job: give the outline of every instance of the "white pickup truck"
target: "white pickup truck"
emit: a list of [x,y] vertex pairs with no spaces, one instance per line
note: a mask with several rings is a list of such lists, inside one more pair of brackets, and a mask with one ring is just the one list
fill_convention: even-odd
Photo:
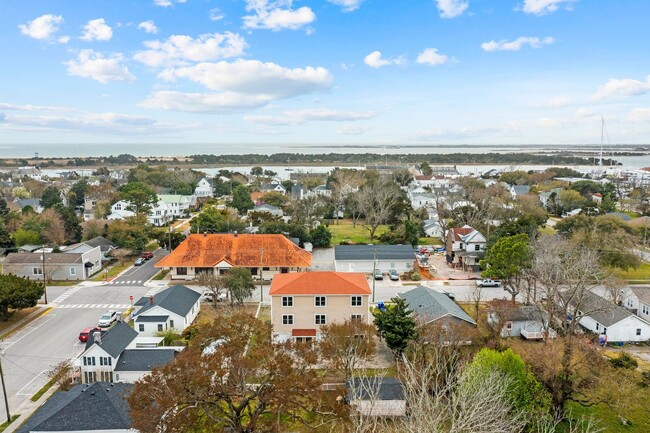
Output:
[[502,284],[500,283],[502,282],[489,279],[478,280],[477,285],[479,287],[498,287]]

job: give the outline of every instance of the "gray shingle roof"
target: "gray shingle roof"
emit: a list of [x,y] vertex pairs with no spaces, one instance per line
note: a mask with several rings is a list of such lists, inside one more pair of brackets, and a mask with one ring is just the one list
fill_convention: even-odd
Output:
[[155,316],[138,316],[135,320],[136,323],[145,322],[160,323],[165,322],[168,320],[169,316],[167,315],[163,316],[157,315]]
[[424,286],[420,286],[407,292],[398,294],[399,297],[405,300],[411,310],[417,315],[429,322],[437,320],[445,316],[451,315],[472,324],[477,324],[463,309],[445,294],[434,290]]
[[632,285],[631,290],[641,302],[647,305],[650,305],[650,286],[633,286]]
[[149,303],[145,304],[136,314],[137,317],[154,307],[158,306],[183,317],[190,311],[201,295],[193,290],[181,285],[176,285],[162,291],[155,295],[153,304]]
[[346,388],[348,391],[348,398],[351,400],[367,400],[371,398],[375,398],[379,400],[405,400],[403,385],[399,380],[389,377],[358,377],[351,380],[346,381]]
[[409,245],[340,245],[335,247],[335,260],[372,260],[376,251],[376,260],[415,260],[414,249]]
[[136,371],[134,372],[151,371],[154,367],[158,367],[166,364],[172,361],[178,352],[173,349],[130,349],[122,352],[116,364],[115,371]]
[[83,242],[86,244],[90,246],[95,247],[99,246],[101,251],[104,252],[108,251],[116,246],[115,244],[102,236],[98,236],[90,240]]
[[[106,331],[101,331],[101,344],[97,343],[101,348],[114,358],[117,358],[134,339],[138,336],[138,332],[136,331],[127,324],[123,322],[119,322]],[[85,350],[88,350],[94,343],[95,345],[94,335],[91,333],[86,344]]]
[[628,317],[633,315],[631,312],[624,308],[614,304],[594,293],[588,292],[580,306],[581,311],[602,325],[608,327],[619,322]]
[[56,393],[39,408],[17,431],[16,433],[43,432],[64,432],[110,430],[126,430],[130,428],[131,423],[128,404],[125,400],[132,391],[134,385],[125,383],[116,383],[96,382],[90,385],[82,384],[76,385],[68,391],[60,391]]
[[[9,253],[5,259],[5,264],[42,264],[42,253]],[[82,256],[81,253],[45,253],[46,266],[49,264],[68,264],[81,263]]]

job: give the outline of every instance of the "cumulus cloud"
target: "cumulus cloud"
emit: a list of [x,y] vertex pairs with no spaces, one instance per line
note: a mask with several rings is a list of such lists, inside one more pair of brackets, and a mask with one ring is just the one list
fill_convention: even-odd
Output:
[[390,65],[399,65],[404,63],[405,61],[404,57],[402,56],[395,58],[386,59],[382,57],[382,53],[379,51],[374,51],[364,57],[364,63],[369,66],[373,68],[377,68]]
[[453,18],[462,15],[464,11],[468,8],[469,4],[467,0],[436,0],[437,6],[440,12],[440,17],[445,18]]
[[63,23],[63,17],[59,15],[46,14],[29,21],[25,24],[17,25],[23,35],[39,40],[49,40],[59,29],[59,24]]
[[196,39],[186,35],[173,35],[163,41],[156,40],[143,42],[148,49],[135,54],[133,59],[152,67],[168,66],[186,62],[201,62],[243,56],[247,44],[240,35],[229,32],[221,34],[217,33],[201,35]]
[[249,110],[255,108],[262,107],[274,99],[270,95],[248,95],[234,92],[212,93],[189,93],[173,91],[157,91],[139,105],[144,108],[201,113],[225,113]]
[[218,21],[222,20],[225,16],[221,11],[219,8],[214,8],[209,11],[209,17],[211,21]]
[[153,3],[157,6],[166,7],[170,7],[175,3],[186,3],[187,0],[153,0]]
[[111,39],[113,34],[110,26],[108,26],[103,18],[91,20],[84,26],[84,32],[80,38],[81,39],[87,41],[99,40],[100,41],[107,41]]
[[423,64],[438,65],[446,63],[449,59],[448,56],[438,53],[436,48],[427,48],[421,52],[418,56],[416,60],[417,63]]
[[571,9],[571,4],[576,0],[524,0],[523,6],[521,9],[524,13],[531,14],[539,16],[549,14],[554,12],[558,10],[561,6],[565,6],[566,9]]
[[611,79],[605,84],[600,86],[597,91],[591,98],[595,100],[600,100],[615,97],[622,97],[643,95],[650,92],[650,75],[648,75],[645,81],[641,81],[627,78],[625,79]]
[[353,121],[366,120],[375,117],[376,113],[372,111],[345,111],[322,108],[320,109],[305,109],[301,110],[285,111],[282,116],[246,116],[244,119],[250,122],[268,125],[291,125],[302,124],[309,121]]
[[150,20],[139,23],[138,28],[143,30],[147,33],[151,34],[155,34],[158,32],[158,28],[152,20]]
[[309,24],[315,20],[315,15],[311,8],[304,6],[297,9],[292,9],[292,0],[246,0],[246,10],[254,14],[243,16],[244,28],[253,29],[269,29],[275,31],[286,29],[297,30]]
[[632,110],[629,114],[629,119],[634,122],[645,122],[643,123],[650,121],[650,108],[639,108]]
[[584,107],[580,107],[580,108],[576,110],[575,115],[576,118],[581,119],[586,119],[591,118],[595,116],[595,113],[589,109]]
[[542,46],[552,44],[556,40],[552,37],[538,38],[540,37],[520,37],[513,41],[504,40],[496,41],[492,40],[481,44],[481,48],[486,52],[503,51],[518,51],[526,45],[530,46],[532,48],[541,48]]
[[67,44],[70,40],[71,39],[70,36],[65,35],[58,38],[57,41],[61,44]]
[[78,76],[92,79],[101,83],[107,83],[111,81],[134,81],[135,77],[130,72],[127,67],[121,64],[123,57],[121,54],[114,54],[109,57],[105,57],[101,54],[90,49],[80,50],[77,60],[71,60],[65,63],[67,66],[68,74],[74,76]]
[[361,3],[365,0],[328,0],[328,2],[341,7],[342,11],[345,12],[351,12],[359,8]]

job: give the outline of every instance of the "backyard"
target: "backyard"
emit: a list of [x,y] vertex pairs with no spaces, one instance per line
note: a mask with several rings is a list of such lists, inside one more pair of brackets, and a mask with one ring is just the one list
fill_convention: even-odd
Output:
[[[332,234],[331,245],[338,245],[344,242],[358,244],[366,244],[370,243],[369,230],[363,227],[361,223],[357,223],[355,227],[351,219],[342,219],[336,223],[331,224],[328,228]],[[375,233],[375,237],[377,238],[389,230],[387,225],[380,225]],[[378,239],[374,239],[373,243],[379,243]]]

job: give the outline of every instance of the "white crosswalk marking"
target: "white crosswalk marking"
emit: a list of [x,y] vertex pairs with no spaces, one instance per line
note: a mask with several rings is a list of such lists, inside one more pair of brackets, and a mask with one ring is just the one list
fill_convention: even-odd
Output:
[[107,309],[124,310],[129,308],[131,306],[128,304],[66,304],[62,305],[59,305],[55,308],[66,309]]
[[83,287],[79,286],[76,286],[72,288],[67,290],[53,301],[52,302],[53,304],[57,304],[64,301],[73,294],[80,290]]

